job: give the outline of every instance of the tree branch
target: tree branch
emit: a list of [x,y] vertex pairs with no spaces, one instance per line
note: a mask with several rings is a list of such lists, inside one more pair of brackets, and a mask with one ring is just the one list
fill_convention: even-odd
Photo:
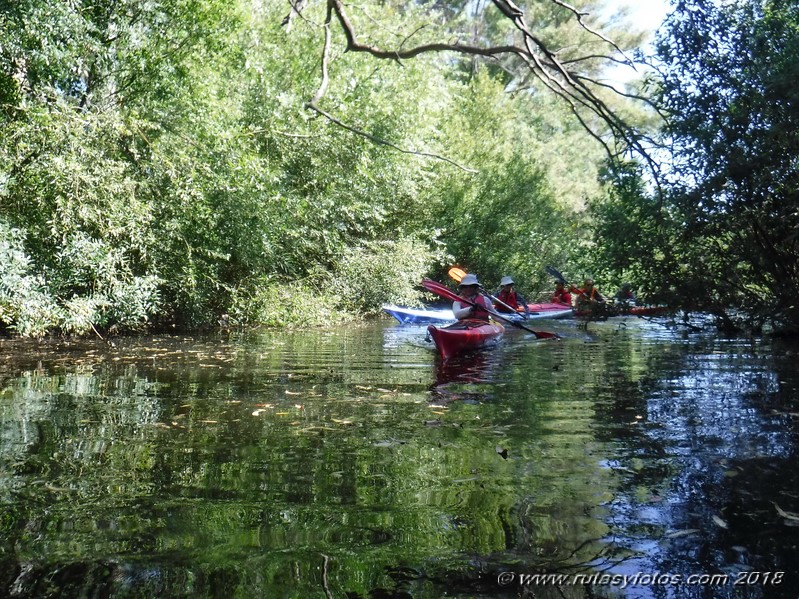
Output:
[[649,98],[636,94],[632,94],[628,92],[621,91],[609,84],[599,80],[587,76],[575,75],[578,79],[598,86],[607,88],[620,96],[625,97],[639,101],[648,105],[655,110],[662,119],[666,122],[666,117],[655,103]]
[[310,105],[316,105],[325,94],[329,85],[329,80],[328,67],[331,42],[331,31],[330,26],[332,19],[332,9],[329,4],[324,24],[324,28],[325,34],[321,67],[322,73],[322,79],[319,87],[310,102]]
[[290,12],[286,16],[281,23],[282,26],[285,26],[287,32],[290,32],[292,24],[293,19],[298,16],[300,16],[308,0],[288,0],[291,7]]
[[576,17],[578,22],[582,28],[610,45],[614,48],[624,57],[625,61],[621,61],[635,69],[634,62],[628,58],[622,49],[614,42],[600,33],[593,30],[583,21],[582,17],[591,14],[584,12],[579,12],[576,8],[561,0],[550,0],[555,4],[560,6],[572,12]]
[[432,153],[409,150],[401,147],[393,143],[373,135],[355,127],[347,124],[310,102],[305,106],[323,116],[333,123],[355,134],[366,138],[376,143],[390,147],[402,153],[432,158],[444,161],[453,165],[460,169],[470,173],[478,173],[479,171],[464,166],[447,157]]
[[[307,106],[330,120],[358,134],[405,152],[438,157],[467,170],[453,161],[435,155],[402,150],[391,143],[375,139],[370,135],[342,123],[318,107],[328,88],[329,82],[328,68],[331,44],[331,26],[334,13],[346,40],[346,51],[366,53],[377,59],[398,61],[413,58],[426,53],[447,52],[497,59],[503,56],[515,56],[523,62],[532,74],[553,93],[568,103],[583,128],[601,144],[611,159],[617,158],[623,150],[613,150],[582,111],[591,113],[607,126],[609,131],[617,141],[623,141],[625,146],[641,154],[653,170],[655,166],[634,130],[603,101],[587,83],[604,87],[623,97],[639,100],[643,98],[622,92],[611,86],[570,71],[546,45],[529,30],[524,18],[524,12],[510,0],[491,0],[494,6],[508,18],[522,35],[523,45],[509,44],[494,46],[483,46],[458,43],[433,42],[405,48],[405,44],[418,30],[404,39],[397,49],[389,50],[359,41],[354,27],[347,14],[342,0],[327,0],[324,47],[322,61],[322,79],[316,93]],[[584,14],[562,0],[551,0],[555,4],[573,12],[582,28],[610,45],[624,56],[625,62],[608,56],[602,57],[623,64],[633,64],[616,44],[590,29],[582,20]],[[573,63],[590,58],[585,57],[570,61]]]
[[[402,153],[433,158],[447,162],[467,172],[474,173],[479,172],[461,165],[449,158],[433,153],[408,150],[345,123],[319,107],[318,103],[324,96],[329,85],[328,63],[330,59],[331,37],[331,30],[330,25],[337,0],[329,1],[324,27],[325,35],[321,67],[322,79],[318,88],[312,99],[305,106],[323,116],[335,124],[351,132],[371,140],[376,143],[390,147]],[[345,29],[349,41],[355,39],[354,31]],[[396,58],[397,52],[390,56],[388,52],[383,58]],[[344,17],[344,23],[351,27],[348,20]],[[342,20],[342,14],[337,13],[340,23]]]

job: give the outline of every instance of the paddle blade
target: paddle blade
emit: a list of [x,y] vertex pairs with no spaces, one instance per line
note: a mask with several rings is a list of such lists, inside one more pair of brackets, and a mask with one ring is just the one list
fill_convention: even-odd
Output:
[[463,270],[457,267],[453,267],[449,269],[448,273],[451,278],[457,282],[460,283],[467,273]]
[[462,299],[454,292],[445,286],[433,280],[426,278],[422,280],[422,286],[427,290],[440,296],[453,301],[460,300]]
[[554,278],[565,285],[568,285],[568,283],[561,273],[556,269],[552,266],[546,266],[545,271]]
[[560,335],[551,332],[541,331],[535,331],[526,327],[522,326],[523,329],[534,334],[538,339],[561,339]]

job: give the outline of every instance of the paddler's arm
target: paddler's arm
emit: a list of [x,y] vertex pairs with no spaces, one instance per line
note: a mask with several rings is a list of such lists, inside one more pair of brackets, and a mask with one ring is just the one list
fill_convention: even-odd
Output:
[[517,304],[518,304],[524,308],[524,312],[525,316],[529,316],[529,308],[528,303],[525,297],[521,294],[517,292]]
[[469,317],[473,313],[473,309],[470,305],[462,303],[458,301],[454,301],[452,309],[454,315],[456,319],[460,320]]

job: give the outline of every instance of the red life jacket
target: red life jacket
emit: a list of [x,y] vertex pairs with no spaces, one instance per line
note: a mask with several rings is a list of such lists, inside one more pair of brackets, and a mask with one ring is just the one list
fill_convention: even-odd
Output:
[[[498,299],[509,306],[515,311],[520,307],[519,302],[518,304],[517,294],[514,290],[502,289],[498,295]],[[498,303],[495,307],[497,311],[508,312],[507,308]]]
[[[467,317],[470,319],[474,319],[488,321],[489,319],[489,314],[488,310],[493,308],[486,298],[481,293],[469,301],[482,307],[474,307],[473,312]],[[459,301],[459,304],[464,307],[469,305],[465,300]]]
[[557,302],[571,305],[572,298],[570,293],[564,288],[562,289],[556,289],[550,299],[551,302]]

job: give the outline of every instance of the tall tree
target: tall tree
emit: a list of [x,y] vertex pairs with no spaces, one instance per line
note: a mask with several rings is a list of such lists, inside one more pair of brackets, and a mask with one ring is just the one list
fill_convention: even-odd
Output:
[[658,101],[669,118],[663,136],[671,145],[670,184],[657,195],[648,190],[639,168],[632,164],[608,170],[609,198],[591,203],[596,222],[593,264],[612,276],[633,280],[649,299],[713,313],[726,328],[758,328],[769,321],[782,330],[799,331],[796,296],[799,262],[799,183],[797,165],[799,111],[795,86],[799,53],[799,9],[796,2],[745,1],[725,2],[686,0],[678,3],[658,42],[655,61],[660,88]]
[[674,173],[671,200],[672,217],[685,228],[678,240],[686,257],[692,258],[682,277],[700,279],[706,284],[701,305],[727,318],[727,305],[745,310],[756,325],[770,318],[788,329],[799,330],[799,200],[799,92],[795,83],[799,77],[799,2],[744,0],[721,3],[709,0],[680,0],[656,48],[663,82],[660,101],[670,116],[667,132],[674,149]]

